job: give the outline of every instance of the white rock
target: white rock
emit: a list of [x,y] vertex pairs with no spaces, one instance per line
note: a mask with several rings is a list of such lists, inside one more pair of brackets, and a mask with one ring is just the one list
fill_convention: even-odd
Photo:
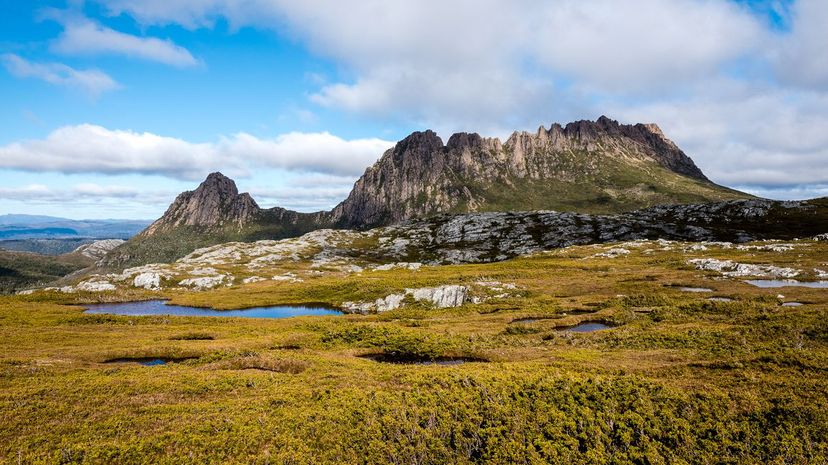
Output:
[[213,288],[225,282],[226,276],[222,275],[216,276],[206,276],[194,278],[188,278],[179,282],[180,285],[194,288],[197,290],[208,289]]
[[294,283],[298,282],[302,282],[305,280],[298,278],[293,272],[288,272],[281,275],[277,275],[270,278],[275,281],[285,281]]
[[95,260],[100,260],[109,252],[118,246],[124,243],[125,241],[121,239],[106,239],[102,240],[98,240],[88,244],[84,244],[73,251],[79,253],[82,255]]
[[610,248],[604,252],[598,253],[590,257],[593,258],[615,258],[619,256],[623,256],[629,254],[630,252],[629,250],[622,248]]
[[722,275],[730,277],[746,277],[750,276],[780,278],[791,278],[800,274],[799,270],[783,267],[778,267],[771,265],[761,265],[737,263],[730,260],[721,260],[709,258],[689,259],[688,263],[692,264],[698,269],[703,270],[720,272]]
[[377,312],[381,312],[396,309],[400,307],[402,302],[405,297],[405,294],[392,294],[380,299],[375,300],[375,308]]
[[258,282],[266,280],[267,279],[262,277],[256,276],[250,276],[252,277],[245,278],[241,281],[246,284]]
[[77,290],[93,292],[111,291],[116,289],[116,286],[107,281],[93,280],[80,282],[76,287]]
[[356,302],[347,301],[342,303],[342,308],[353,312],[366,314],[375,311],[376,307],[375,303],[365,302],[360,303]]
[[410,295],[417,301],[426,301],[438,308],[460,307],[465,301],[468,294],[468,287],[461,285],[445,285],[443,286],[428,288],[406,289],[406,293]]
[[161,277],[160,273],[152,272],[145,272],[143,273],[137,274],[133,280],[133,286],[152,290],[156,290],[160,289]]

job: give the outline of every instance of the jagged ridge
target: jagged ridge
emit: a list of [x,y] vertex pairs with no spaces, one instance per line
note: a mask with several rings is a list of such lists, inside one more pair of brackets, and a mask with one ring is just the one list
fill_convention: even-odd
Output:
[[581,121],[538,129],[537,133],[515,132],[504,143],[496,138],[484,138],[475,133],[458,133],[451,136],[446,144],[432,131],[414,132],[390,149],[359,178],[348,197],[329,212],[301,213],[280,208],[261,209],[247,193],[239,193],[234,182],[220,173],[213,173],[195,190],[180,194],[162,217],[106,259],[108,265],[121,266],[176,259],[199,247],[234,240],[244,241],[295,236],[324,227],[363,229],[447,213],[543,210],[574,211],[585,213],[615,213],[662,204],[695,203],[751,197],[746,194],[713,184],[689,158],[653,124],[624,125],[603,116],[596,121]]
[[351,227],[375,226],[442,213],[548,209],[597,213],[612,213],[663,204],[687,203],[744,198],[748,195],[713,184],[689,158],[653,124],[624,125],[603,116],[596,121],[579,121],[565,125],[554,124],[548,129],[541,127],[536,133],[514,132],[505,143],[496,138],[484,138],[474,132],[453,134],[446,145],[433,131],[415,132],[395,145],[357,181],[349,197],[332,211],[335,224]]

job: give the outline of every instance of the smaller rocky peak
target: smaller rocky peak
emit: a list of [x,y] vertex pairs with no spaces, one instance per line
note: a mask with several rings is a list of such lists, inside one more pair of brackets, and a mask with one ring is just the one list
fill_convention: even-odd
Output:
[[235,182],[231,179],[219,172],[214,172],[209,174],[205,180],[198,186],[194,193],[214,193],[224,197],[234,197],[239,194]]
[[450,137],[446,146],[450,150],[462,151],[466,149],[474,150],[483,146],[483,139],[478,133],[468,133],[463,132],[459,133],[455,133]]
[[432,130],[416,131],[397,143],[392,150],[394,164],[399,165],[403,160],[413,158],[426,160],[431,158],[433,154],[441,151],[445,148],[442,139]]
[[588,120],[581,120],[569,123],[564,128],[563,132],[567,137],[582,140],[591,140],[596,138],[598,134],[598,127],[596,123]]
[[195,190],[182,193],[174,201],[162,217],[152,224],[141,234],[147,235],[181,226],[189,226],[210,228],[233,225],[239,227],[251,220],[261,209],[248,193],[239,194],[235,181],[218,172],[210,174]]
[[614,120],[604,115],[602,115],[596,120],[595,125],[601,130],[609,134],[619,134],[621,129],[621,124],[616,120]]

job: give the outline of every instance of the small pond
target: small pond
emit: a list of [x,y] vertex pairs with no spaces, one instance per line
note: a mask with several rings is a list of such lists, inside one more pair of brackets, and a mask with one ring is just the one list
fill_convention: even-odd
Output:
[[119,364],[124,363],[135,363],[146,366],[156,366],[163,365],[170,363],[180,362],[186,360],[192,359],[193,357],[176,358],[156,357],[130,357],[128,358],[116,358],[107,360],[103,363]]
[[802,304],[804,303],[796,302],[786,302],[781,304],[784,307],[796,307],[804,305]]
[[533,323],[540,321],[546,320],[550,320],[561,319],[568,316],[589,314],[596,313],[596,310],[584,309],[574,309],[555,315],[522,317],[514,319],[509,322],[510,324]]
[[300,316],[312,316],[339,315],[343,313],[335,309],[320,304],[302,305],[283,305],[234,310],[221,310],[175,305],[168,305],[165,300],[150,300],[138,302],[112,303],[86,305],[85,314],[110,314],[130,316],[147,316],[156,315],[189,316],[236,317],[263,318],[286,318]]
[[472,357],[462,357],[464,356],[454,357],[444,356],[432,358],[428,357],[422,357],[410,355],[404,355],[381,353],[379,354],[369,354],[358,356],[361,358],[383,363],[417,365],[431,365],[450,366],[473,362],[486,362],[486,360]]
[[679,290],[686,292],[691,292],[702,293],[713,292],[713,289],[708,288],[696,287],[679,287]]
[[822,288],[828,288],[828,281],[808,281],[786,280],[746,280],[747,283],[760,288],[774,288],[790,286],[797,287]]
[[559,328],[557,330],[563,331],[584,333],[585,332],[591,332],[610,329],[614,327],[604,323],[596,322],[584,322],[574,326]]

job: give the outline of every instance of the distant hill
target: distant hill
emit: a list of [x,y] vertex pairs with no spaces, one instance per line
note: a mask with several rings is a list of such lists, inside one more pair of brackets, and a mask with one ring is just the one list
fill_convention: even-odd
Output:
[[[131,220],[109,219],[77,220],[57,217],[16,214],[0,215],[0,237],[12,239],[20,239],[36,237],[81,237],[94,239],[105,238],[115,238],[126,239],[138,233],[152,222],[148,220]],[[10,237],[14,234],[18,237]]]
[[280,208],[261,209],[248,193],[239,193],[234,182],[220,173],[212,173],[197,189],[180,194],[162,217],[107,257],[105,263],[115,267],[177,259],[196,248],[223,242],[290,237],[321,228],[363,229],[444,214],[502,211],[550,210],[597,214],[619,213],[659,205],[694,204],[748,198],[753,196],[712,183],[685,153],[670,141],[655,124],[623,125],[604,116],[595,121],[581,121],[538,129],[535,133],[515,132],[505,142],[473,133],[459,133],[451,136],[446,144],[432,131],[414,132],[387,151],[355,184],[349,196],[329,212],[301,213]]

